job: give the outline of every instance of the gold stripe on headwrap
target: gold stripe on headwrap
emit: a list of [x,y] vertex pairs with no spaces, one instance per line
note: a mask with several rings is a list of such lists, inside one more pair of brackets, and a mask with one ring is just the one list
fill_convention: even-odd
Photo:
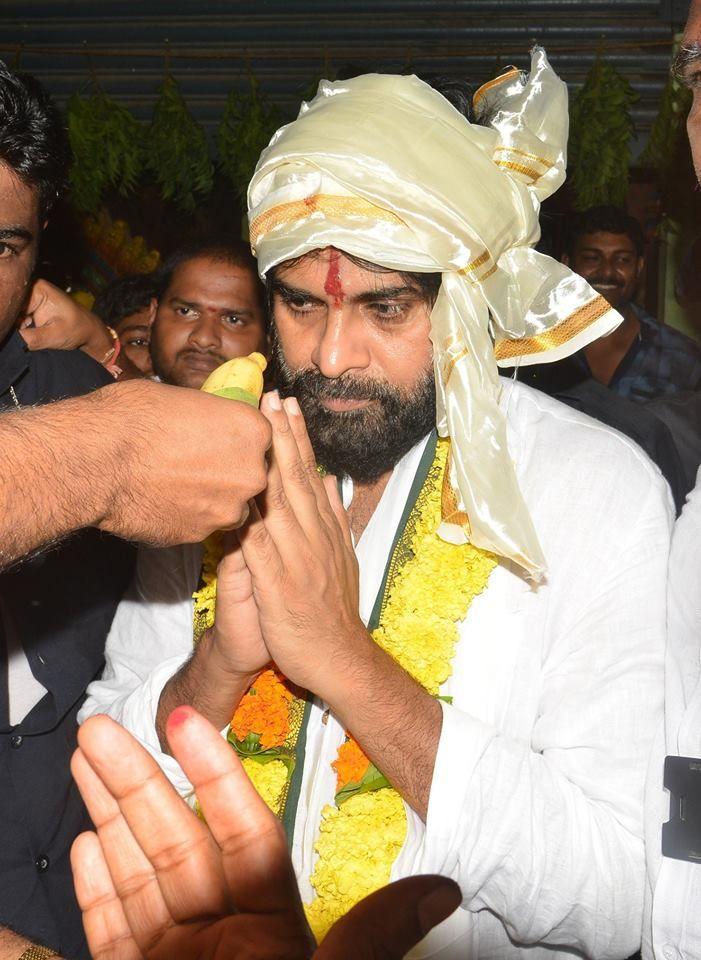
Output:
[[552,168],[556,164],[536,154],[513,147],[509,146],[498,146],[493,151],[494,155],[501,153],[505,153],[510,154],[530,160],[534,161],[548,169]]
[[501,339],[496,341],[494,349],[495,357],[498,361],[544,352],[562,346],[612,309],[603,296],[599,295],[594,300],[575,311],[558,324],[540,334],[531,337],[518,339]]
[[473,96],[473,108],[476,108],[478,103],[488,91],[496,86],[519,76],[521,72],[517,67],[511,66],[506,72],[482,85],[478,89]]
[[494,160],[495,164],[500,167],[504,168],[523,175],[529,178],[531,185],[536,183],[540,179],[543,174],[534,168],[525,166],[524,164],[506,160]]
[[473,284],[482,282],[492,275],[498,269],[496,264],[493,263],[480,277],[476,275],[479,268],[486,265],[492,259],[489,251],[485,250],[478,257],[474,259],[466,266],[458,270],[458,273],[466,277],[467,280]]
[[260,237],[280,225],[307,218],[317,211],[331,218],[341,218],[347,216],[363,216],[399,224],[403,224],[401,218],[393,212],[383,208],[361,197],[342,196],[331,194],[317,194],[306,198],[276,205],[254,219],[250,227],[250,245],[255,248]]

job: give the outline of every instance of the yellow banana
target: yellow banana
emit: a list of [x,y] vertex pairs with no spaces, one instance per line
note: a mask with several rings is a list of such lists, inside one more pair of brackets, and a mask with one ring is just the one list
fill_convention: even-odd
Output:
[[234,358],[217,367],[205,381],[201,389],[206,392],[220,396],[248,403],[253,406],[258,407],[263,390],[263,373],[268,363],[262,354],[255,352],[248,356]]

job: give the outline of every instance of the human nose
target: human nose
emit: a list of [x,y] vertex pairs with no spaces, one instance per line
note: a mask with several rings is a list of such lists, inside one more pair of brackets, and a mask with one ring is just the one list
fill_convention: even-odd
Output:
[[202,313],[192,328],[188,340],[200,349],[206,349],[219,346],[221,342],[217,318],[206,313]]
[[328,378],[337,378],[347,371],[354,369],[363,369],[369,364],[370,356],[368,346],[363,337],[362,324],[352,317],[346,309],[329,311],[319,340],[312,354],[312,360],[321,374]]

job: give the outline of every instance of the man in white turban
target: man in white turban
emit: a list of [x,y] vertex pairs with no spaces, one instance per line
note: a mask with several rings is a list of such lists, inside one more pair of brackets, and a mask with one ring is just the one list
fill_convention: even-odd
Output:
[[[418,78],[372,75],[321,85],[316,98],[276,135],[260,160],[249,190],[251,242],[270,293],[279,388],[262,401],[274,433],[268,490],[244,529],[205,548],[144,553],[133,589],[118,611],[108,643],[106,675],[92,687],[85,713],[108,712],[139,736],[185,796],[192,788],[165,745],[164,720],[176,703],[189,702],[224,730],[259,792],[284,822],[309,921],[318,938],[361,897],[392,879],[430,871],[452,876],[462,888],[463,905],[410,955],[418,957],[628,957],[639,945],[643,892],[642,792],[648,742],[661,710],[665,578],[671,513],[666,483],[635,443],[519,384],[498,379],[497,365],[557,359],[612,329],[621,319],[579,276],[536,252],[539,204],[565,177],[566,89],[536,48],[529,76],[512,68],[476,92],[474,124]],[[343,506],[333,477],[320,478],[315,462],[338,477]]]

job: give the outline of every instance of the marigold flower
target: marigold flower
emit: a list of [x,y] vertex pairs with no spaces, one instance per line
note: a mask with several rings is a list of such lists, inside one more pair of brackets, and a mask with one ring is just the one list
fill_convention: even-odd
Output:
[[261,748],[266,749],[283,745],[289,733],[290,719],[290,704],[294,697],[279,674],[274,669],[268,669],[258,676],[242,699],[231,720],[231,728],[238,740],[244,740],[249,733],[259,734]]
[[337,776],[336,794],[349,783],[360,783],[368,769],[370,762],[354,739],[350,737],[338,750],[337,758],[332,764]]

